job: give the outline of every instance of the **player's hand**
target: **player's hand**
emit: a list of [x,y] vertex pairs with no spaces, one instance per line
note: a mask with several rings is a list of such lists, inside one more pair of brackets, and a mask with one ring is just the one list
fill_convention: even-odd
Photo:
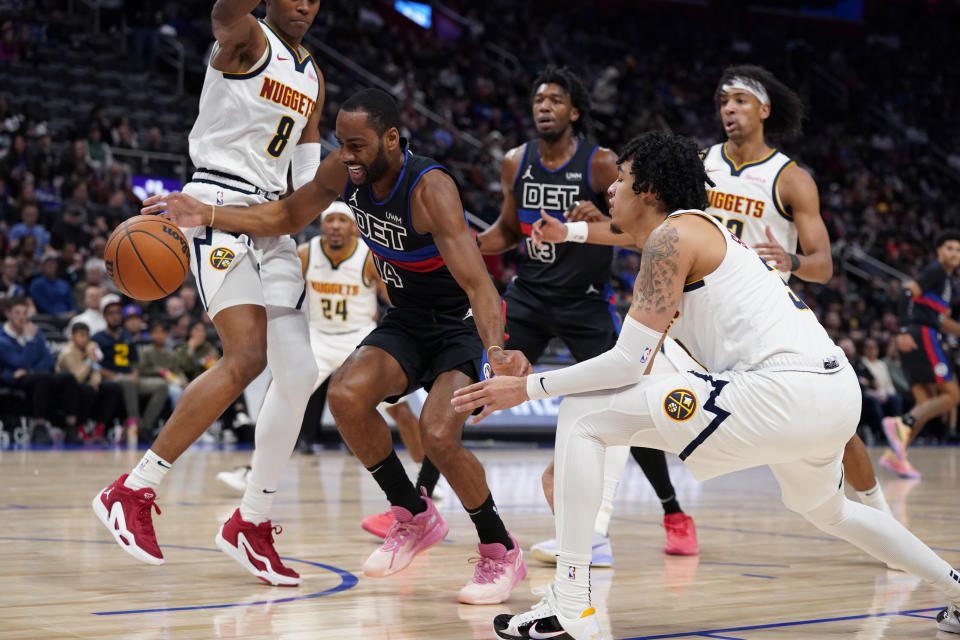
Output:
[[211,205],[202,203],[191,196],[178,192],[172,192],[168,194],[151,196],[142,202],[141,214],[162,215],[178,226],[184,228],[202,226],[206,225],[211,211]]
[[564,216],[570,222],[578,221],[594,222],[604,220],[606,217],[591,200],[578,200],[572,208],[565,212]]
[[896,343],[897,349],[901,352],[907,352],[912,351],[917,348],[916,342],[912,335],[908,333],[901,333],[896,336]]
[[495,411],[506,409],[516,406],[529,399],[526,392],[526,377],[498,376],[462,388],[455,391],[451,403],[456,411],[464,413],[470,413],[479,407],[483,407],[483,411],[471,420],[472,425],[480,422]]
[[524,376],[534,372],[531,364],[521,351],[517,350],[498,350],[489,355],[490,364],[494,374],[498,376]]
[[787,272],[791,271],[791,261],[789,253],[779,244],[772,234],[770,227],[768,225],[765,229],[766,236],[769,242],[756,244],[752,247],[765,262],[772,263],[777,270]]
[[534,224],[531,229],[531,239],[536,247],[540,247],[544,242],[553,243],[561,243],[565,241],[567,230],[565,224],[558,219],[541,210],[541,220]]

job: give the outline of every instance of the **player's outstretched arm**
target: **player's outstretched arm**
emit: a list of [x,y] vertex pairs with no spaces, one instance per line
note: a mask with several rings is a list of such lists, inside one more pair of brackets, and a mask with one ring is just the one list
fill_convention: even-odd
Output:
[[776,269],[783,271],[789,271],[798,278],[811,282],[826,283],[833,275],[833,265],[829,236],[820,213],[818,188],[812,177],[802,168],[794,164],[785,169],[779,185],[779,196],[781,201],[792,213],[794,222],[797,228],[799,243],[804,255],[791,254],[774,239],[768,229],[766,233],[768,242],[758,244],[753,247],[764,260],[773,262]]
[[250,13],[259,5],[259,0],[217,0],[211,12],[211,23],[213,34],[220,48],[211,62],[216,70],[235,73],[247,71],[263,54],[267,45],[266,38],[258,24],[256,18]]
[[618,388],[637,383],[647,371],[660,347],[681,299],[683,286],[693,267],[694,257],[690,247],[699,245],[701,240],[708,237],[704,228],[692,227],[688,221],[667,221],[655,229],[644,245],[640,270],[635,287],[634,300],[615,346],[603,354],[562,369],[528,375],[524,378],[499,377],[477,383],[456,391],[451,403],[457,411],[468,412],[482,406],[483,410],[473,422],[479,421],[494,411],[516,406],[525,400]]
[[511,149],[505,156],[501,170],[501,183],[503,195],[503,200],[500,216],[492,225],[476,238],[480,244],[480,251],[484,254],[499,254],[513,248],[521,241],[523,236],[518,217],[516,200],[513,191],[514,182],[523,154],[524,146]]
[[421,233],[430,232],[447,267],[457,282],[468,296],[479,335],[487,350],[491,366],[498,375],[518,375],[533,369],[520,351],[503,351],[504,324],[500,297],[492,281],[473,236],[463,217],[463,206],[454,181],[445,173],[436,170],[426,173],[413,192],[411,200],[411,215],[414,228]]
[[295,233],[303,228],[332,203],[338,196],[347,179],[346,170],[337,153],[333,153],[321,163],[313,180],[282,200],[246,207],[209,205],[181,193],[154,196],[145,200],[141,213],[166,215],[173,223],[184,228],[200,226],[208,226],[234,233],[243,233],[253,237],[269,237]]

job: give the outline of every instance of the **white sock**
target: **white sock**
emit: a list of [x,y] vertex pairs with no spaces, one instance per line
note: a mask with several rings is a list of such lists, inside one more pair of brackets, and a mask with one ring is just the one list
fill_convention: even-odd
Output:
[[255,484],[252,480],[252,478],[248,478],[241,504],[239,508],[241,517],[246,521],[254,524],[258,524],[268,520],[276,492],[276,488],[271,489]]
[[580,556],[562,552],[558,555],[554,583],[558,608],[561,615],[568,618],[578,618],[586,608],[590,607],[590,567],[591,555]]
[[622,446],[612,446],[607,448],[605,452],[602,500],[595,521],[595,532],[605,537],[609,536],[609,525],[613,510],[613,503],[619,481],[630,455],[630,447]]
[[151,450],[148,450],[138,464],[132,469],[124,483],[125,486],[134,490],[144,489],[148,487],[154,489],[161,483],[168,471],[172,468],[172,464],[161,458]]
[[885,498],[881,485],[877,480],[874,486],[866,491],[856,491],[857,495],[861,503],[892,515],[891,510]]

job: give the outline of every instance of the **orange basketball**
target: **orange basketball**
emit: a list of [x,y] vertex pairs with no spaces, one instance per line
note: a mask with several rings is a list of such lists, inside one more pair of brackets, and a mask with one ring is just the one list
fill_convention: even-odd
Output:
[[153,300],[162,298],[176,291],[184,281],[189,270],[190,257],[188,241],[178,227],[162,217],[154,215],[139,215],[121,222],[110,236],[104,251],[106,271],[118,288],[126,295],[137,300]]

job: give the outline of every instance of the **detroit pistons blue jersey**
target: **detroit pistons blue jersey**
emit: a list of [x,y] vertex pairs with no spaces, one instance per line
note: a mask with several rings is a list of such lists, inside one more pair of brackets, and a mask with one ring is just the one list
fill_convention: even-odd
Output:
[[[412,191],[428,171],[438,170],[452,176],[447,169],[432,159],[416,155],[409,150],[405,139],[401,139],[401,146],[404,152],[404,164],[394,188],[384,201],[375,201],[370,185],[356,186],[348,180],[343,193],[343,198],[353,210],[361,236],[370,249],[379,275],[387,286],[392,305],[400,308],[433,309],[443,312],[461,312],[470,306],[467,295],[452,276],[430,234],[420,234],[413,227],[411,220],[410,202]],[[461,208],[441,213],[445,215],[466,217]]]
[[581,139],[575,153],[566,164],[555,170],[550,170],[543,166],[539,153],[539,145],[534,141],[526,144],[523,157],[513,187],[521,230],[525,237],[526,253],[518,269],[518,280],[536,288],[565,289],[586,292],[591,286],[600,291],[610,281],[613,247],[573,243],[543,243],[541,247],[535,247],[530,237],[531,226],[541,219],[541,210],[565,222],[564,213],[580,200],[592,201],[602,212],[607,213],[607,204],[603,194],[595,193],[591,186],[590,163],[599,146]]

